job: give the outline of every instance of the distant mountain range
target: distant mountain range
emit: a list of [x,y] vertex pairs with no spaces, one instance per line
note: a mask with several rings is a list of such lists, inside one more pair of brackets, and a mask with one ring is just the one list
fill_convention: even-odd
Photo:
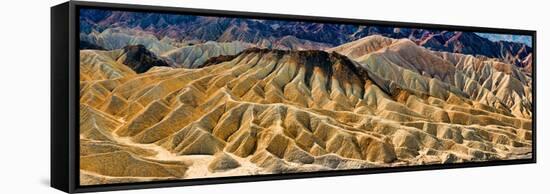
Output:
[[[110,11],[87,9],[81,11],[80,16],[81,23],[80,28],[82,35],[88,37],[85,45],[91,45],[111,49],[122,48],[136,36],[148,39],[142,41],[154,41],[179,42],[185,44],[203,43],[209,41],[226,42],[237,41],[255,44],[263,48],[303,50],[319,50],[326,49],[366,37],[372,35],[381,35],[391,38],[408,38],[417,44],[435,51],[442,51],[466,54],[479,55],[494,58],[523,67],[531,65],[523,63],[532,52],[532,48],[526,44],[517,42],[510,42],[515,40],[512,35],[510,40],[504,41],[502,36],[498,38],[477,33],[389,27],[301,22],[219,17],[210,17],[186,15]],[[117,45],[103,45],[99,39],[93,37],[102,36],[106,38],[111,34],[115,34],[122,31],[126,34],[123,36],[117,35],[111,38],[118,41],[107,41],[111,44],[118,42],[122,43]],[[170,45],[160,48],[159,55],[178,46]]]
[[495,42],[501,41],[514,42],[523,43],[530,47],[532,47],[532,40],[533,40],[531,36],[523,35],[514,35],[504,34],[484,33],[475,33],[480,36],[488,39]]

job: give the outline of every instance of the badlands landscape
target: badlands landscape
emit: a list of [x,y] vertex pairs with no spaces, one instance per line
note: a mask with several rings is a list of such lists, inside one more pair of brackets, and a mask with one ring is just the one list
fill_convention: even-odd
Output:
[[339,170],[521,159],[532,158],[532,50],[529,43],[487,39],[492,34],[415,29],[250,19],[125,12],[83,9],[80,16],[80,185],[90,185],[184,179]]

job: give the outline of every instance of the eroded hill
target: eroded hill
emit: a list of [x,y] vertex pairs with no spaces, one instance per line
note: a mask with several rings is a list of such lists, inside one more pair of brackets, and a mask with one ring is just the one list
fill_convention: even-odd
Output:
[[[242,175],[301,172],[327,170],[513,159],[531,157],[530,80],[515,68],[489,60],[474,58],[468,56],[429,51],[406,41],[374,37],[361,52],[346,52],[344,47],[336,51],[342,53],[319,51],[291,51],[260,49],[247,49],[233,56],[219,57],[196,69],[165,67],[154,67],[141,74],[129,72],[125,65],[115,61],[94,64],[92,60],[108,60],[114,51],[81,51],[81,66],[93,64],[88,71],[81,72],[81,149],[81,184],[87,184]],[[351,44],[355,50],[364,44]],[[110,68],[98,68],[98,64]]]

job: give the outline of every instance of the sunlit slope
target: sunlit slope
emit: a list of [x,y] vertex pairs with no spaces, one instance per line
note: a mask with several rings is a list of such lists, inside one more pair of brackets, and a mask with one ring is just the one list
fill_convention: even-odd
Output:
[[252,44],[235,41],[231,42],[223,43],[219,43],[211,41],[202,44],[198,44],[186,46],[169,51],[162,54],[163,57],[173,62],[176,67],[195,68],[201,65],[208,59],[212,57],[216,57],[222,55],[234,55],[248,48],[253,47]]
[[[406,39],[394,40],[390,41],[386,38],[376,37],[368,37],[361,40],[343,45],[332,50],[349,56],[360,63],[366,69],[380,78],[375,81],[387,90],[395,86],[413,91],[420,94],[424,94],[441,98],[447,98],[450,93],[496,109],[495,111],[505,114],[523,118],[530,119],[532,114],[531,79],[521,68],[493,59],[453,53],[430,51]],[[388,45],[384,47],[375,47],[379,49],[368,49],[361,52],[357,48],[364,47],[370,45]]]
[[[81,103],[113,122],[102,128],[104,133],[94,133],[104,141],[114,138],[118,144],[141,148],[153,147],[154,157],[139,154],[144,162],[159,158],[159,152],[170,152],[169,161],[182,157],[207,155],[206,164],[212,162],[211,167],[204,166],[204,171],[220,171],[219,160],[226,160],[243,165],[229,165],[226,170],[231,175],[361,168],[384,166],[495,160],[530,157],[531,147],[531,119],[510,109],[492,90],[474,83],[482,79],[480,75],[469,79],[467,70],[427,51],[422,55],[427,58],[414,60],[400,50],[404,41],[394,41],[389,47],[373,52],[357,63],[342,55],[320,51],[289,51],[249,49],[235,56],[221,57],[198,69],[184,69],[165,67],[155,67],[144,73],[125,78],[97,81],[81,80]],[[81,134],[94,131],[93,124],[82,124]],[[167,174],[154,175],[158,177],[178,176],[168,167],[162,166]],[[195,178],[196,174],[188,172],[181,178]],[[436,67],[424,66],[420,62],[431,63]],[[244,168],[257,170],[253,171],[237,170]],[[85,122],[97,121],[89,119]],[[133,158],[124,156],[128,160]]]
[[119,50],[108,51],[92,50],[84,50],[80,51],[80,81],[102,80],[113,79],[121,78],[134,75],[136,74],[131,68],[117,61],[118,57],[123,54],[123,50],[119,49]]

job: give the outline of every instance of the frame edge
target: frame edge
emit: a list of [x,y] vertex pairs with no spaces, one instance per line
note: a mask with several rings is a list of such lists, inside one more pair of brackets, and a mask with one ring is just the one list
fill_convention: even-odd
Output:
[[69,8],[70,2],[67,2],[50,7],[50,47],[51,51],[50,60],[51,65],[50,80],[50,109],[50,162],[50,186],[57,189],[68,193],[72,192],[70,184],[71,179],[69,166],[71,165],[69,159],[71,153],[69,148],[72,144],[69,141],[69,128],[68,124],[69,110],[70,105],[68,100],[69,96],[67,92],[69,83],[68,68],[70,66],[69,59],[69,13]]

